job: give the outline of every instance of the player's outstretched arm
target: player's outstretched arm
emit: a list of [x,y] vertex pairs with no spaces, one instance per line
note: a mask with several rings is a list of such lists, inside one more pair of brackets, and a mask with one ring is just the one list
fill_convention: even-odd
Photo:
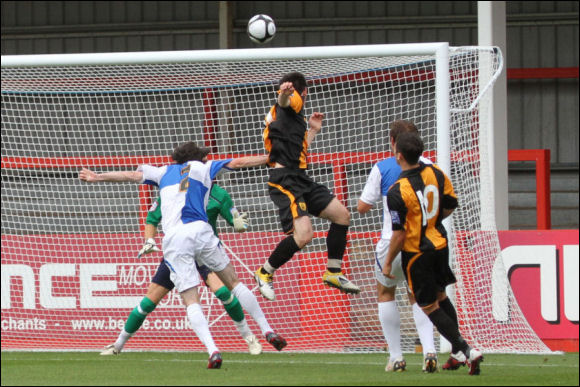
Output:
[[141,183],[143,179],[143,173],[138,171],[120,171],[101,173],[97,173],[89,169],[83,168],[79,174],[79,179],[90,183],[103,182],[130,182]]
[[265,155],[263,156],[247,156],[234,159],[227,164],[227,168],[234,169],[244,168],[249,167],[254,167],[264,165],[268,162],[269,155]]
[[309,147],[316,135],[320,132],[322,125],[323,120],[324,118],[324,114],[319,112],[314,112],[310,117],[308,122],[309,124],[310,129],[308,131],[307,138],[306,140]]

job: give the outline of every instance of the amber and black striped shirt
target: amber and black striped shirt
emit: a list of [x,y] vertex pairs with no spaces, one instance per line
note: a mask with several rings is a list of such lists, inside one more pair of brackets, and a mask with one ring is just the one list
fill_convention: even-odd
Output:
[[420,167],[402,172],[398,179],[389,190],[387,196],[387,203],[391,216],[393,230],[405,230],[406,236],[403,247],[403,252],[415,253],[433,250],[439,250],[447,247],[447,234],[442,222],[443,218],[442,209],[456,209],[458,202],[453,187],[448,177],[435,165],[429,165],[419,162]]
[[307,122],[303,112],[303,100],[296,90],[290,97],[290,105],[284,109],[276,103],[271,109],[265,119],[266,126],[263,135],[264,144],[267,152],[269,153],[269,161],[268,165],[272,166],[277,162],[287,167],[303,169],[307,169]]

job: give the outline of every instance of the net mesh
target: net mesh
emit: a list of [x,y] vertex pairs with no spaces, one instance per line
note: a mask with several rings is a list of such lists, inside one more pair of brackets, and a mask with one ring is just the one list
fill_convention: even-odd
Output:
[[[146,211],[158,192],[146,187],[129,184],[85,184],[77,178],[82,166],[99,172],[134,169],[140,164],[165,165],[175,146],[189,140],[211,148],[210,160],[263,153],[264,116],[275,102],[278,79],[290,70],[304,73],[310,84],[305,115],[318,111],[325,113],[323,128],[309,149],[309,176],[330,188],[351,211],[352,221],[343,268],[348,277],[361,288],[361,294],[351,297],[324,286],[321,279],[326,266],[326,221],[313,217],[314,240],[275,274],[276,302],[265,301],[256,289],[253,274],[283,237],[276,210],[267,193],[267,168],[241,170],[224,175],[216,182],[228,190],[237,208],[249,214],[250,228],[246,233],[235,233],[222,218],[218,223],[220,237],[241,280],[255,292],[272,327],[289,340],[288,351],[328,352],[383,351],[385,343],[377,316],[374,251],[382,226],[381,205],[365,215],[356,214],[356,204],[372,165],[388,156],[388,124],[398,118],[415,122],[426,145],[426,155],[437,161],[435,58],[431,56],[388,56],[307,60],[251,60],[240,62],[2,68],[2,349],[47,349],[96,350],[114,341],[131,309],[141,300],[162,256],[152,253],[137,261]],[[489,79],[498,71],[499,60],[494,50],[452,50],[449,64],[451,80],[451,177],[461,204],[453,217],[452,247],[458,282],[454,293],[464,337],[486,352],[544,352],[548,350],[532,331],[517,306],[502,266],[496,232],[485,228],[480,219],[489,209],[487,163],[478,150],[484,145],[479,133],[481,103],[471,106],[482,94],[481,78]],[[189,326],[178,295],[171,292],[147,319],[143,327],[126,345],[126,350],[205,350]],[[218,300],[204,287],[201,292],[203,308],[218,346],[224,351],[246,351],[246,346]],[[411,310],[402,287],[397,293],[404,352],[415,351],[417,336]],[[253,332],[260,333],[257,324],[248,317]]]

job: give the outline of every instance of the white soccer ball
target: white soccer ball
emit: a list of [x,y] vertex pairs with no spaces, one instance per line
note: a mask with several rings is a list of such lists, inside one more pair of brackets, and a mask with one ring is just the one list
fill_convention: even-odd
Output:
[[267,15],[263,14],[258,14],[251,18],[248,23],[247,29],[247,33],[251,40],[257,43],[262,44],[266,43],[273,39],[276,32],[276,27],[274,22],[272,18]]

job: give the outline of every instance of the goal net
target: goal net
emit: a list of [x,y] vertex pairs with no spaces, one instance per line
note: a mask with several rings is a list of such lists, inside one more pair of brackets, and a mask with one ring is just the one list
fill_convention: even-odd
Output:
[[[502,264],[496,230],[482,219],[490,212],[490,178],[480,109],[501,67],[501,56],[495,48],[448,48],[447,44],[417,44],[182,52],[2,57],[2,145],[1,232],[2,350],[97,350],[114,341],[130,311],[139,303],[163,255],[157,252],[138,259],[146,212],[158,193],[149,187],[126,183],[86,184],[77,178],[82,167],[97,171],[134,170],[141,164],[162,165],[171,163],[170,154],[177,145],[190,140],[211,148],[210,159],[263,154],[264,117],[275,102],[277,82],[285,72],[304,72],[310,84],[305,113],[324,112],[324,126],[309,150],[309,175],[316,181],[327,185],[351,211],[352,219],[343,267],[347,276],[362,289],[360,295],[348,296],[321,283],[326,264],[326,235],[329,223],[313,217],[314,241],[275,274],[276,302],[264,300],[256,289],[253,274],[283,237],[276,208],[267,195],[268,168],[246,169],[223,175],[216,183],[228,190],[237,208],[249,215],[250,227],[246,233],[237,233],[221,219],[218,224],[221,239],[241,280],[255,292],[271,325],[288,340],[288,351],[325,352],[384,351],[385,343],[377,316],[374,250],[383,224],[380,205],[364,216],[356,213],[356,204],[373,163],[391,156],[388,144],[389,123],[399,118],[415,122],[426,145],[426,155],[448,170],[460,202],[449,227],[454,267],[458,280],[453,292],[463,336],[484,352],[550,352],[526,322],[512,293]],[[205,350],[189,326],[178,294],[170,292],[126,346],[124,350],[167,350],[200,351]],[[203,286],[202,305],[217,345],[224,351],[246,351],[246,346],[215,296]],[[402,320],[402,344],[405,352],[413,352],[418,338],[403,287],[396,296]],[[248,316],[251,329],[258,335],[258,325]]]

